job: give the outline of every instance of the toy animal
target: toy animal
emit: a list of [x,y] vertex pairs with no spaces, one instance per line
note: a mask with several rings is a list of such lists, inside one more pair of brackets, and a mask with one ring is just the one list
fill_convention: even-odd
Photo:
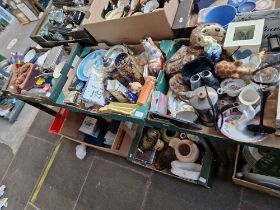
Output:
[[224,28],[219,24],[215,23],[208,23],[204,24],[201,24],[199,25],[194,29],[193,30],[190,37],[190,46],[195,47],[200,47],[200,36],[202,35],[206,36],[210,36],[216,40],[218,44],[223,45],[223,43],[225,36],[226,32]]
[[189,89],[188,87],[184,82],[183,77],[181,73],[177,73],[179,74],[175,74],[169,81],[169,85],[170,89],[174,95],[181,97],[182,97],[186,96],[186,92],[190,90]]
[[217,41],[213,38],[211,36],[207,36],[201,35],[200,38],[200,43],[201,47],[204,47],[204,50],[207,55],[208,59],[213,60],[216,62],[220,61],[222,50],[221,45],[217,43]]
[[131,82],[133,83],[129,83],[130,89],[132,92],[132,93],[136,94],[140,93],[140,92],[142,89],[142,85],[138,82]]
[[183,66],[187,63],[193,60],[202,55],[204,54],[203,49],[199,48],[195,48],[188,46],[183,45],[183,46],[179,47],[181,48],[175,52],[171,57],[168,62],[166,66],[166,73],[167,75],[171,75],[182,71]]
[[225,61],[224,60],[218,63],[217,63],[215,67],[216,75],[221,78],[239,78],[243,76],[251,74],[250,73],[250,68],[248,68],[244,67],[242,62],[240,61],[231,62]]

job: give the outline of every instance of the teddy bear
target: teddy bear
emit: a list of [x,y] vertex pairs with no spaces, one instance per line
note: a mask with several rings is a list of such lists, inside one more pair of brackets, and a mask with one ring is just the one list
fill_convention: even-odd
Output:
[[138,82],[131,82],[133,83],[129,83],[130,89],[132,92],[132,93],[137,95],[141,92],[142,88],[142,85]]
[[179,97],[183,97],[183,99],[186,95],[186,92],[190,90],[189,89],[188,87],[184,82],[183,77],[181,73],[177,73],[179,74],[176,74],[172,77],[170,78],[169,83],[169,87],[173,94]]
[[222,45],[225,37],[226,32],[225,30],[220,24],[216,23],[205,23],[207,24],[202,24],[198,25],[194,30],[193,28],[190,38],[190,46],[195,47],[200,47],[200,36],[202,35],[206,36],[210,36],[216,40],[218,44]]
[[215,69],[217,76],[223,79],[224,78],[228,78],[228,77],[232,78],[236,78],[236,79],[246,75],[249,75],[250,73],[250,69],[242,65],[244,64],[240,61],[230,62],[223,60],[215,65]]
[[180,47],[180,49],[175,52],[171,57],[168,62],[166,66],[166,74],[169,75],[177,73],[181,71],[184,65],[185,64],[204,54],[203,50],[200,48],[196,49],[189,46],[186,46],[184,45]]

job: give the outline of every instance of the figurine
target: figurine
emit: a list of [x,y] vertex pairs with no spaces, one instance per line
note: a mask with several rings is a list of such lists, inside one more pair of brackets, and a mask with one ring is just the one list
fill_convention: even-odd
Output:
[[250,68],[246,68],[241,61],[229,62],[224,60],[216,64],[215,69],[217,76],[223,79],[224,78],[235,78],[237,79],[243,76],[251,74],[250,73]]
[[204,47],[204,50],[207,55],[208,59],[213,60],[216,62],[220,61],[222,50],[221,45],[217,43],[217,41],[213,38],[211,36],[207,36],[201,35],[199,44],[200,42],[201,47]]
[[142,41],[143,46],[145,50],[145,52],[148,62],[148,66],[150,75],[155,76],[157,76],[162,68],[163,70],[164,60],[163,55],[160,49],[158,48],[150,37],[148,37],[148,38]]
[[181,73],[177,73],[179,74],[175,74],[169,81],[169,85],[170,89],[174,95],[183,97],[186,96],[186,92],[190,90],[189,89],[185,83],[184,82],[183,77]]
[[140,144],[140,149],[143,151],[145,151],[153,149],[153,148],[156,144],[158,140],[161,137],[161,133],[157,130],[153,128],[149,128],[146,133],[142,138]]
[[196,27],[192,32],[190,38],[190,46],[195,47],[200,47],[200,35],[209,36],[210,36],[216,40],[218,44],[222,45],[225,37],[226,32],[225,30],[220,24],[216,23],[207,23],[205,24],[201,24]]
[[142,88],[142,85],[138,82],[131,82],[133,83],[129,83],[130,89],[132,93],[137,95],[141,92]]

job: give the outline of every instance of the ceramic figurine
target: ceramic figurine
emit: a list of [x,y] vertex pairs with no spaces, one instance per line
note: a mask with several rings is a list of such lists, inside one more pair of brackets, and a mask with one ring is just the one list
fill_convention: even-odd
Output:
[[149,128],[146,133],[142,138],[140,144],[140,149],[143,151],[145,151],[153,149],[153,148],[156,144],[161,135],[161,133],[157,130],[153,128]]
[[200,42],[201,47],[204,47],[204,50],[207,55],[208,59],[213,60],[216,62],[220,61],[221,53],[222,53],[222,49],[220,44],[218,44],[216,40],[210,36],[206,36],[202,35],[200,37]]
[[173,148],[170,146],[166,147],[160,152],[160,153],[156,160],[154,165],[157,170],[162,170],[166,168],[171,167],[171,162],[177,159],[176,157],[174,148]]
[[181,73],[177,73],[179,74],[175,74],[169,81],[169,85],[170,89],[174,95],[183,97],[186,96],[186,93],[189,89],[185,83],[184,82],[183,77]]
[[215,23],[208,23],[204,24],[201,24],[196,27],[192,32],[190,38],[190,46],[195,47],[200,47],[200,35],[209,36],[210,36],[216,40],[218,44],[221,44],[222,46],[225,36],[226,32],[224,28],[219,24]]
[[189,62],[202,55],[203,55],[203,50],[199,48],[198,49],[188,46],[183,45],[177,52],[172,55],[168,62],[166,66],[166,74],[169,75],[176,73],[181,71],[184,65],[185,64]]
[[142,85],[138,82],[131,82],[133,83],[129,83],[130,89],[133,94],[139,94],[140,93],[142,89]]
[[164,60],[161,50],[154,44],[153,40],[150,37],[142,41],[143,46],[145,50],[146,55],[148,62],[148,66],[150,75],[155,76],[157,76],[162,68],[163,70]]
[[229,62],[224,60],[218,63],[217,63],[215,67],[216,75],[221,78],[235,78],[237,79],[243,76],[251,74],[250,73],[250,68],[247,68],[242,65],[243,64],[241,61]]

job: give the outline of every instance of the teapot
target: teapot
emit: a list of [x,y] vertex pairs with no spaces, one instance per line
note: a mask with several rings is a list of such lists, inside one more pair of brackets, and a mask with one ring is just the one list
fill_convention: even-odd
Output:
[[215,118],[218,108],[218,103],[217,105],[218,99],[218,95],[216,91],[212,88],[207,86],[203,86],[198,88],[193,91],[188,91],[187,94],[188,102],[195,110],[203,124],[207,126],[214,126],[215,124]]

